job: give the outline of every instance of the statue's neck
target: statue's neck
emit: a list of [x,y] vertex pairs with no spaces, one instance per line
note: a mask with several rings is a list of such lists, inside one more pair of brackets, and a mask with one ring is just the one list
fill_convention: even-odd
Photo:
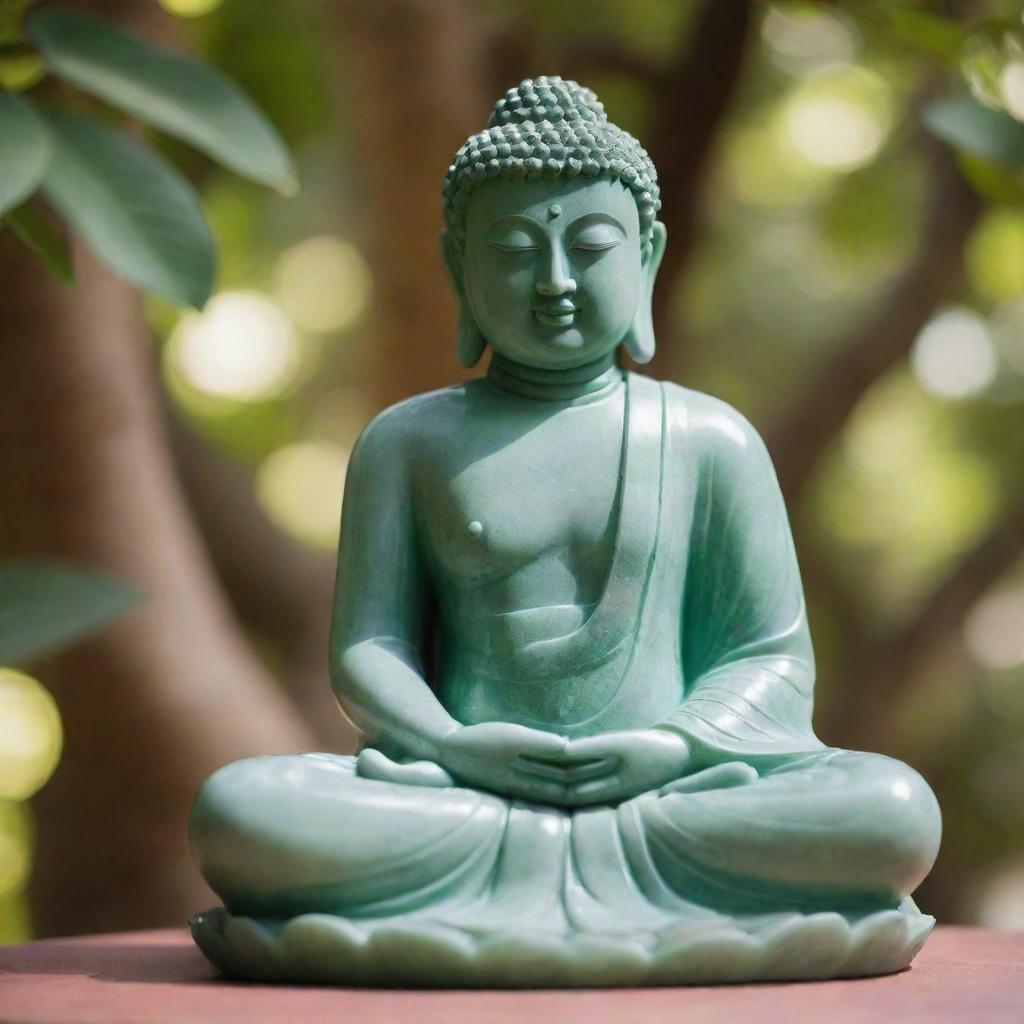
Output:
[[506,358],[495,352],[492,356],[487,373],[488,380],[500,389],[520,396],[538,400],[564,401],[584,398],[591,399],[599,397],[605,392],[613,390],[623,379],[623,372],[617,364],[614,352],[585,365],[566,369],[541,369],[520,364]]

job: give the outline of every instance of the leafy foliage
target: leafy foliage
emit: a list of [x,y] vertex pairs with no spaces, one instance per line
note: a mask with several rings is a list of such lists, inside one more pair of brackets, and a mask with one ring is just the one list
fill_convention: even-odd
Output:
[[70,251],[66,234],[57,227],[30,202],[9,211],[6,215],[6,222],[16,237],[39,257],[66,283],[71,283],[74,277]]
[[0,664],[18,664],[47,653],[97,631],[122,614],[138,601],[140,593],[125,583],[98,572],[54,563],[25,562],[0,565]]
[[71,114],[53,112],[46,116],[55,144],[55,158],[50,164],[43,186],[45,195],[77,231],[87,238],[98,255],[120,274],[176,302],[202,307],[211,292],[214,275],[214,243],[193,190],[174,168],[153,151],[97,123]]
[[[65,111],[41,110],[27,98],[0,92],[0,212],[16,235],[68,281],[71,277],[66,245],[46,221],[20,205],[42,185],[44,195],[103,260],[124,278],[175,302],[202,307],[212,290],[215,271],[215,245],[192,186],[155,150],[88,117]],[[232,81],[211,68],[137,38],[94,16],[58,7],[43,10],[28,21],[28,34],[48,72],[156,127],[186,141],[237,173],[291,195],[298,189],[292,161],[272,124]]]
[[935,135],[967,153],[1014,167],[1024,167],[1024,125],[1003,111],[987,108],[967,95],[939,100],[928,107],[924,115],[926,125]]
[[297,184],[291,160],[275,129],[232,82],[218,71],[145,42],[97,18],[78,11],[57,8],[42,11],[30,21],[29,32],[52,71],[86,91],[144,121],[190,143],[239,174],[275,188],[287,195],[295,193]]
[[22,202],[39,186],[50,158],[50,141],[44,126],[31,106],[14,94],[0,93],[0,210],[0,214]]

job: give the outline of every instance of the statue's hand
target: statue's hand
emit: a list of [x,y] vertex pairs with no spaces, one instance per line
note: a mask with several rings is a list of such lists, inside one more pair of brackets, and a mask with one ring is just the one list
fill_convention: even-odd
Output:
[[393,760],[375,748],[366,747],[359,754],[356,761],[356,773],[359,777],[379,781],[432,788],[443,788],[455,786],[455,782],[451,775],[440,766],[430,761],[410,759],[399,761]]
[[514,724],[502,723],[484,723],[458,728],[440,742],[439,761],[460,784],[489,790],[499,794],[540,802],[562,805],[566,803],[568,768],[555,766],[569,743],[564,737]]
[[571,783],[567,787],[565,802],[572,806],[618,803],[645,792],[652,791],[686,774],[688,769],[689,747],[684,739],[672,732],[655,728],[612,732],[569,742],[559,760],[568,766],[601,763],[612,765],[604,773]]

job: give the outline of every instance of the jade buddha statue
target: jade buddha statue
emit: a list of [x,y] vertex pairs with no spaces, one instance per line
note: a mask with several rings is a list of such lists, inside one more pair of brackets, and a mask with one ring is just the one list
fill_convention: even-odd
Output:
[[742,415],[716,398],[620,369],[620,348],[641,364],[655,352],[650,299],[666,242],[654,166],[640,144],[608,120],[594,93],[573,82],[549,76],[525,81],[498,101],[487,127],[460,148],[445,180],[443,254],[460,313],[456,352],[467,367],[490,355],[486,376],[394,405],[371,422],[355,447],[347,477],[330,659],[338,701],[366,739],[357,757],[311,754],[260,757],[225,766],[206,781],[195,803],[189,834],[197,864],[225,905],[192,919],[193,934],[205,954],[229,975],[270,980],[458,986],[615,985],[850,976],[897,971],[908,964],[934,924],[909,899],[937,856],[941,818],[931,790],[914,770],[888,757],[827,747],[812,732],[813,656],[802,589],[784,504],[765,445]]

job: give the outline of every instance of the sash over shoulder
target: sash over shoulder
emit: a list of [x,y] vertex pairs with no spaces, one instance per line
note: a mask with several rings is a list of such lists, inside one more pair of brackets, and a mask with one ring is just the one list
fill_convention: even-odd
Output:
[[581,624],[563,635],[527,641],[503,643],[492,635],[487,652],[479,652],[481,667],[500,668],[502,675],[533,683],[555,676],[571,675],[606,662],[635,638],[646,598],[657,544],[664,475],[663,460],[665,421],[664,393],[660,382],[628,372],[618,495],[618,518],[614,547],[601,597]]

